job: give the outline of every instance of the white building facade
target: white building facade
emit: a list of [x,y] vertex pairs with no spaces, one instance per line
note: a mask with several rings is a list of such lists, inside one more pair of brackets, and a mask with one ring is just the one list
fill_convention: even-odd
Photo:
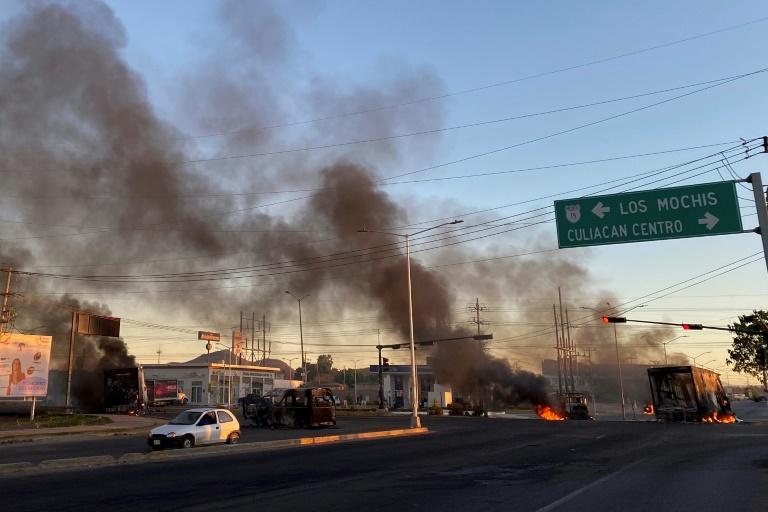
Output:
[[246,365],[231,365],[218,363],[204,364],[183,363],[179,364],[149,364],[143,366],[145,380],[175,379],[178,383],[178,389],[184,392],[192,405],[213,405],[236,404],[238,399],[252,393],[264,394],[272,390],[275,386],[275,380],[280,377],[281,369],[277,368]]

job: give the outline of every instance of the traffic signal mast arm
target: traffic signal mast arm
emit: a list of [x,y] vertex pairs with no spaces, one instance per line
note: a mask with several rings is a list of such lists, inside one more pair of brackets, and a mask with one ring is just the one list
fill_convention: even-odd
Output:
[[[423,346],[434,345],[435,343],[442,342],[465,340],[477,340],[475,341],[493,340],[493,334],[487,334],[485,335],[478,335],[438,339],[416,342],[415,345]],[[379,349],[387,348],[392,349],[399,349],[409,345],[409,342],[405,342],[401,343],[384,345],[377,345],[376,348]]]
[[614,317],[604,316],[602,319],[603,323],[625,323],[629,322],[650,324],[659,325],[677,326],[681,327],[685,330],[701,330],[705,329],[726,331],[739,333],[752,334],[764,334],[758,331],[754,331],[724,327],[712,326],[708,326],[700,324],[688,323],[681,323],[665,322],[641,320],[629,319],[625,317]]

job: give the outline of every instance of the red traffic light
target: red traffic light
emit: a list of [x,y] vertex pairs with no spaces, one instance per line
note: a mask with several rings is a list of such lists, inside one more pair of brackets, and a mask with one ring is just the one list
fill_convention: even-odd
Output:
[[681,327],[685,330],[703,330],[703,325],[701,324],[693,324],[683,323]]
[[626,323],[627,321],[626,317],[617,317],[603,316],[602,319],[602,323]]

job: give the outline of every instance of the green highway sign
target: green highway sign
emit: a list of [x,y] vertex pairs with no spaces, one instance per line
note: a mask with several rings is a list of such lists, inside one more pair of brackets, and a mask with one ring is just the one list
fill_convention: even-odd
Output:
[[559,248],[565,248],[680,238],[738,233],[743,231],[734,182],[717,182],[702,184],[554,201]]

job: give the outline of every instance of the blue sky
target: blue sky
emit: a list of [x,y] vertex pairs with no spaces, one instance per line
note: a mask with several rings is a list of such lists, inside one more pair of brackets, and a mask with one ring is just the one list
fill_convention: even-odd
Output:
[[[436,94],[460,91],[585,63],[768,17],[768,5],[758,1],[604,2],[423,2],[321,1],[275,3],[297,43],[290,64],[276,66],[287,95],[303,91],[318,77],[343,85],[386,83],[390,69],[426,69],[440,82]],[[719,34],[583,68],[433,101],[440,113],[433,127],[461,125],[649,92],[751,72],[767,65],[762,57],[768,37],[768,20]],[[424,178],[534,167],[732,141],[767,134],[765,93],[768,72],[608,122],[534,144],[418,174]],[[210,38],[223,37],[215,15],[217,3],[200,1],[134,2],[109,1],[128,34],[124,57],[145,80],[155,109],[184,133],[197,134],[200,127],[189,125],[177,97],[178,82],[204,55]],[[478,178],[391,186],[386,189],[407,205],[411,222],[433,218],[438,204],[442,213],[458,214],[560,192],[681,162],[715,150],[701,150],[591,165]],[[601,288],[632,299],[761,250],[757,235],[739,235],[575,249]],[[441,136],[431,151],[380,165],[379,172],[386,177],[511,145],[669,98],[677,92],[533,118],[452,131]],[[765,308],[768,289],[765,266],[759,262],[638,310],[638,318],[674,321],[694,321],[723,325],[744,309]],[[554,223],[537,230],[534,243],[543,248],[556,247]],[[758,157],[733,166],[741,176],[765,168],[766,157]],[[719,360],[724,359],[723,336],[697,333],[696,343],[713,342]],[[305,113],[287,96],[289,120],[306,119]],[[515,247],[521,240],[493,240],[501,252],[505,243]],[[689,182],[719,181],[712,172]],[[7,15],[13,12],[14,2],[1,2]],[[287,121],[282,118],[255,121],[256,125]],[[754,227],[756,218],[744,217],[744,228]],[[549,198],[527,206],[531,208],[552,204]],[[703,345],[693,345],[688,352],[704,352]]]

